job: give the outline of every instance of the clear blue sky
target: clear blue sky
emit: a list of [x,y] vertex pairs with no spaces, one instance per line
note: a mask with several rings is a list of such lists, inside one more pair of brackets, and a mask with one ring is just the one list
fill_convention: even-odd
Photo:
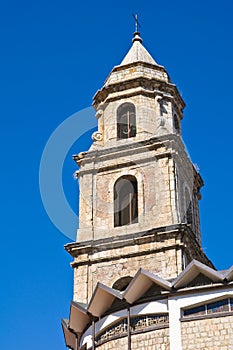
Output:
[[[43,207],[39,193],[38,176],[41,154],[49,136],[60,123],[72,114],[91,105],[93,95],[101,86],[113,66],[118,64],[129,49],[134,28],[132,13],[139,12],[141,25],[141,33],[145,45],[157,62],[165,66],[173,81],[178,87],[187,105],[183,122],[183,135],[194,163],[198,164],[206,185],[202,192],[201,211],[203,247],[218,269],[227,269],[232,263],[232,201],[233,195],[232,174],[233,82],[233,4],[231,0],[213,1],[157,1],[152,0],[136,1],[121,0],[113,1],[20,1],[11,0],[0,4],[1,52],[0,60],[1,162],[1,246],[0,262],[1,276],[0,301],[1,318],[0,333],[0,349],[65,350],[60,323],[61,318],[69,315],[69,304],[72,297],[72,270],[69,265],[71,259],[62,247],[70,241],[56,229],[49,219]],[[70,203],[76,210],[77,190],[72,174],[77,169],[70,155],[77,150],[73,150],[66,160],[64,171],[64,186]],[[84,139],[82,146],[84,151],[88,146]]]

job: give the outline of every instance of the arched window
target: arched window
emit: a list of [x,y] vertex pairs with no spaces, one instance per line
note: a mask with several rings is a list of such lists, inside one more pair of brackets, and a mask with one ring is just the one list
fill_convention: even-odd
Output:
[[117,113],[117,138],[120,139],[124,139],[137,136],[136,135],[136,119],[135,106],[131,103],[124,103],[118,108]]
[[185,196],[186,212],[186,221],[188,224],[192,224],[193,219],[192,218],[192,198],[191,200],[190,195],[188,190],[186,187],[185,192]]
[[117,290],[122,291],[126,290],[126,289],[133,278],[129,276],[124,276],[126,277],[123,277],[119,279],[113,284],[112,288],[113,288]]
[[134,176],[123,176],[117,180],[114,186],[114,227],[127,225],[138,222],[138,208],[137,181]]

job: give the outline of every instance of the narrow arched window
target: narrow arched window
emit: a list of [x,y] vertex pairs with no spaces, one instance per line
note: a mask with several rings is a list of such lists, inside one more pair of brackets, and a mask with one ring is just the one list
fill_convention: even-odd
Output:
[[137,183],[137,179],[133,176],[123,176],[117,180],[114,186],[114,227],[128,225],[138,222],[138,202]]
[[136,135],[136,119],[135,106],[131,103],[124,103],[118,108],[117,113],[117,138],[120,139],[124,139],[137,136]]
[[192,218],[192,198],[191,200],[190,195],[188,190],[186,187],[185,191],[185,195],[186,211],[186,221],[188,224],[192,224],[193,219]]

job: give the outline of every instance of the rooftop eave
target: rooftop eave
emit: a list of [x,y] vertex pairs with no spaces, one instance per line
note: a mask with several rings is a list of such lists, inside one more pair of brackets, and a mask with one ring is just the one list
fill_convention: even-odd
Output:
[[105,85],[107,83],[108,79],[113,72],[118,71],[116,72],[123,70],[137,66],[138,66],[142,65],[148,68],[154,69],[155,70],[159,70],[164,72],[169,76],[164,66],[141,61],[136,61],[138,62],[133,62],[123,65],[118,65],[113,68],[105,81]]
[[131,304],[142,297],[143,294],[148,291],[151,286],[155,285],[162,287],[165,291],[169,291],[173,288],[171,288],[171,283],[166,280],[159,277],[143,269],[139,269],[139,270],[131,281],[123,295],[124,299],[126,299],[127,302]]
[[98,282],[88,306],[88,312],[97,317],[99,317],[105,313],[111,306],[113,302],[116,298],[122,300],[122,294],[118,291],[111,288],[99,282]]
[[186,286],[200,274],[200,273],[204,275],[210,279],[214,282],[223,282],[223,277],[221,273],[200,262],[196,260],[193,260],[182,272],[173,282],[172,285],[173,288],[178,289],[182,288]]
[[64,319],[62,319],[62,328],[66,345],[69,348],[73,350],[76,350],[76,346],[78,339],[78,335],[73,332],[69,329],[69,324],[68,320]]
[[71,303],[70,310],[69,329],[73,330],[76,333],[82,333],[87,325],[90,321],[90,316],[88,315],[88,311],[82,306],[78,303],[73,301]]
[[228,281],[233,281],[233,266],[232,266],[225,272],[224,277],[224,279]]

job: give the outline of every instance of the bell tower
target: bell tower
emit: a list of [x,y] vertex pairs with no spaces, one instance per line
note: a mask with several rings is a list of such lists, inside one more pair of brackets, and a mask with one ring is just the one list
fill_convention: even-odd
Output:
[[137,271],[141,267],[163,278],[170,279],[176,278],[184,269],[191,260],[195,259],[211,267],[212,263],[208,259],[201,248],[201,240],[198,202],[201,198],[200,190],[203,185],[203,180],[188,156],[182,140],[182,130],[181,125],[185,104],[176,86],[171,81],[164,67],[156,63],[143,45],[139,32],[135,32],[130,49],[120,65],[114,67],[100,90],[95,94],[93,104],[98,122],[98,131],[93,134],[93,144],[89,150],[73,157],[79,167],[77,174],[80,190],[79,226],[76,243],[66,245],[66,249],[74,258],[74,300],[85,303],[89,302],[95,287],[99,281],[121,291],[125,289]]

